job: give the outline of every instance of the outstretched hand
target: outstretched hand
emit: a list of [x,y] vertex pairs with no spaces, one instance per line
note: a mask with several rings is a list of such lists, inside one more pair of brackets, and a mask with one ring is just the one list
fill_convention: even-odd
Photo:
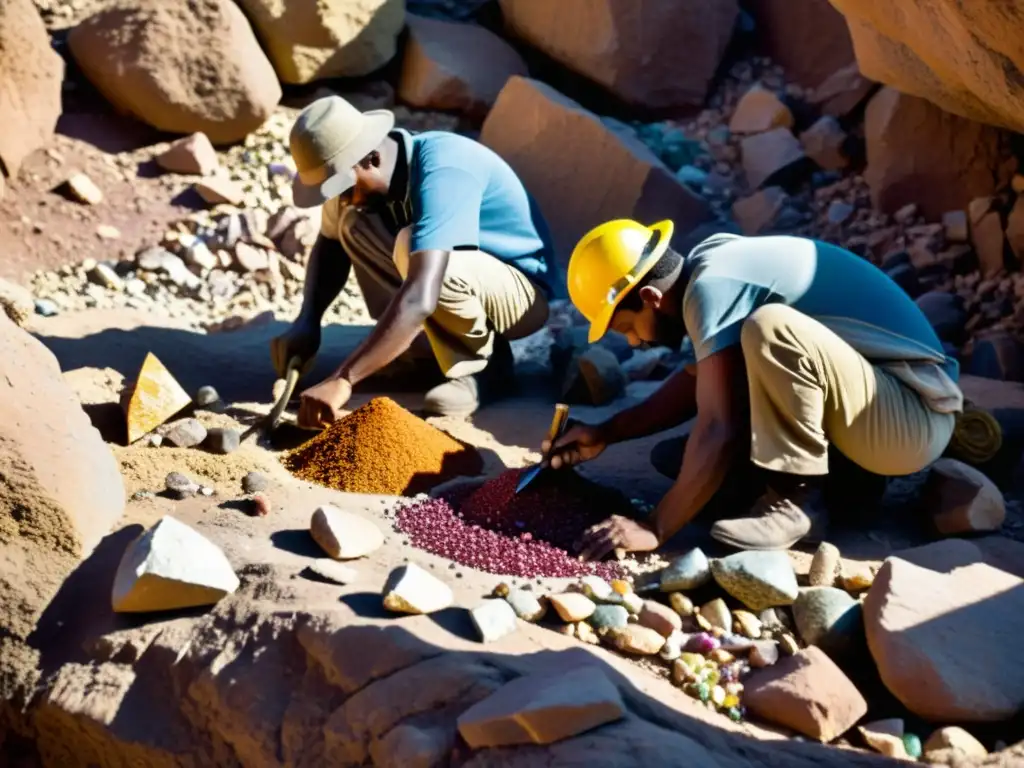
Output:
[[[608,444],[602,430],[598,426],[575,423],[560,437],[554,442],[554,451],[550,460],[550,466],[554,469],[573,466],[593,459],[600,455]],[[542,452],[547,452],[551,445],[550,440],[544,440],[541,447]]]
[[622,516],[615,515],[588,529],[577,543],[576,547],[581,560],[599,560],[616,550],[632,552],[652,551],[659,546],[658,536],[649,526]]
[[298,421],[300,427],[308,429],[320,429],[331,425],[340,418],[342,410],[352,395],[352,385],[344,378],[330,378],[306,390],[301,394]]

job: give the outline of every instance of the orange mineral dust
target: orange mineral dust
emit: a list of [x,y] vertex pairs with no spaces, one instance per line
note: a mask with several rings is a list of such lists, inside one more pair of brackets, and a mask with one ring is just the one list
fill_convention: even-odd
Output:
[[409,412],[388,397],[377,397],[338,421],[310,440],[284,455],[281,462],[296,477],[344,492],[390,495],[415,495],[455,476],[479,474],[482,469],[482,459],[475,449],[468,447]]

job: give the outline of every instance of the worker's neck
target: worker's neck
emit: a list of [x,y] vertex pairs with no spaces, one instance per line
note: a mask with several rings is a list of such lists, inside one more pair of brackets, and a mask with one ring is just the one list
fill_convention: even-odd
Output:
[[398,142],[388,136],[382,143],[378,150],[380,157],[380,164],[379,168],[381,176],[386,180],[390,186],[398,163],[400,148]]

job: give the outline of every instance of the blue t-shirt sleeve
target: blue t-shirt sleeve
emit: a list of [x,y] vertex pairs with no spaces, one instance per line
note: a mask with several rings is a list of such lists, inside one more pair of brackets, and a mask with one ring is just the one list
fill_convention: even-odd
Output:
[[414,184],[412,204],[414,220],[411,226],[410,252],[433,250],[450,251],[459,248],[478,248],[480,237],[480,214],[483,192],[481,182],[468,172],[451,167],[437,169],[425,174],[418,184]]
[[767,292],[763,287],[732,278],[715,276],[702,276],[698,274],[694,276],[684,295],[683,304],[684,322],[695,351],[697,362],[740,342],[742,323],[755,309],[767,302]]

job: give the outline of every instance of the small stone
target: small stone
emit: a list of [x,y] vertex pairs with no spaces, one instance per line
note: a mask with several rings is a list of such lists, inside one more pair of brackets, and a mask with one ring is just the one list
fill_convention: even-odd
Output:
[[909,203],[896,211],[893,215],[893,220],[900,224],[906,224],[918,216],[918,208],[916,203]]
[[119,229],[111,225],[102,224],[97,226],[96,233],[99,238],[103,240],[116,240],[121,238],[121,233]]
[[624,607],[615,605],[598,605],[587,620],[592,627],[596,629],[601,629],[617,627],[624,627],[628,623],[629,613]]
[[213,496],[215,492],[213,488],[208,486],[201,486],[199,492],[202,496],[209,497]]
[[770,666],[774,664],[778,661],[780,653],[779,644],[773,640],[762,640],[754,642],[750,650],[749,659],[751,666],[755,668],[762,668]]
[[322,578],[333,583],[341,585],[348,585],[358,580],[358,572],[354,569],[344,564],[328,558],[317,558],[309,567],[310,571]]
[[669,637],[673,632],[682,631],[682,621],[680,615],[668,606],[653,600],[647,600],[638,616],[638,621],[640,625],[654,630],[664,637]]
[[163,436],[159,434],[154,433],[149,436],[148,442],[151,447],[157,448],[161,446],[163,442]]
[[585,595],[596,601],[602,601],[606,600],[615,594],[611,586],[604,580],[597,576],[589,575],[580,578],[580,584]]
[[206,134],[200,132],[174,141],[167,150],[156,157],[156,163],[163,169],[173,173],[205,176],[213,174],[218,168],[219,164],[217,153]]
[[265,517],[269,515],[271,511],[271,506],[269,501],[264,495],[258,494],[252,497],[250,501],[250,506],[249,515],[255,517]]
[[265,476],[257,472],[248,472],[242,479],[241,483],[243,491],[248,494],[260,493],[266,490],[269,486],[269,482]]
[[575,622],[584,621],[592,615],[597,607],[593,601],[584,594],[568,592],[549,596],[548,600],[563,621],[568,622]]
[[731,631],[732,627],[732,616],[724,600],[718,598],[707,603],[700,608],[700,615],[713,627],[717,627],[726,631]]
[[209,430],[203,445],[209,452],[217,454],[228,454],[238,449],[240,445],[240,434],[237,430],[230,428],[214,427]]
[[526,744],[549,744],[561,741],[626,717],[626,708],[618,688],[599,668],[593,665],[583,665],[562,674],[543,673],[516,678],[462,713],[457,720],[459,733],[471,750]]
[[539,599],[532,592],[521,589],[509,589],[505,597],[516,614],[521,619],[528,622],[537,622],[545,616],[547,611],[547,604]]
[[576,634],[577,624],[569,623],[567,624],[562,624],[555,626],[554,630],[558,633],[564,636],[575,638]]
[[207,430],[196,418],[185,418],[171,424],[164,436],[166,442],[178,448],[192,448],[202,443],[207,438]]
[[637,615],[642,611],[644,603],[644,599],[639,595],[634,592],[632,592],[622,596],[622,604],[630,614]]
[[720,665],[725,665],[735,661],[735,656],[730,652],[721,647],[712,651],[708,656],[710,660]]
[[674,592],[669,595],[670,603],[673,609],[681,616],[685,617],[694,615],[695,607],[692,600],[687,596],[680,592]]
[[841,564],[841,556],[838,548],[827,542],[821,542],[811,562],[808,579],[811,586],[818,587],[829,587],[833,586],[838,576]]
[[631,584],[627,581],[620,579],[614,579],[609,583],[615,593],[624,596],[633,591]]
[[113,611],[120,613],[131,613],[174,610],[214,604],[238,588],[239,581],[222,550],[195,530],[172,517],[166,516],[130,544],[122,557],[114,579],[112,594]]
[[969,238],[969,227],[967,213],[963,210],[955,210],[947,212],[943,215],[943,223],[945,238],[948,242],[956,243],[967,242]]
[[586,644],[595,645],[600,645],[600,638],[593,627],[585,621],[581,621],[576,624],[575,635],[577,639]]
[[844,591],[830,587],[811,587],[801,592],[793,606],[794,619],[799,633],[805,644],[819,646],[834,658],[851,648],[855,637],[863,636],[861,605]]
[[780,650],[784,655],[789,656],[794,655],[800,651],[800,646],[796,639],[789,633],[783,633],[778,636],[778,645]]
[[665,644],[666,638],[657,632],[653,630],[638,624],[629,624],[624,627],[611,628],[604,635],[604,639],[615,648],[622,652],[637,655],[653,655],[659,652]]
[[195,397],[195,402],[198,407],[203,408],[207,408],[220,402],[220,397],[216,389],[211,386],[207,385],[199,388]]
[[711,571],[718,584],[728,593],[754,611],[760,611],[772,607],[793,604],[798,594],[798,586],[792,564],[787,554],[779,551],[745,551],[715,560],[711,563]]
[[857,729],[868,746],[881,754],[898,759],[907,759],[908,755],[903,741],[904,729],[904,721],[899,718],[892,718],[859,725]]
[[830,742],[850,729],[867,711],[867,704],[862,696],[846,676],[819,648],[808,648],[750,676],[744,683],[744,702],[751,713],[765,720],[791,729],[823,743]]
[[733,618],[737,631],[745,637],[753,639],[757,639],[761,637],[762,631],[762,624],[760,620],[750,612],[742,610],[737,610],[732,612]]
[[828,222],[832,224],[842,224],[852,217],[856,210],[854,206],[844,201],[836,200],[830,204],[826,214]]
[[471,619],[483,643],[493,642],[515,632],[518,628],[518,620],[515,612],[510,604],[505,600],[498,598],[485,599],[480,605],[469,611]]
[[[496,585],[492,591],[492,597],[507,598],[510,593],[511,588],[506,582],[501,582]],[[449,567],[452,569],[456,568],[455,563],[451,563]]]
[[84,173],[74,173],[66,182],[69,190],[74,199],[81,203],[88,205],[97,205],[103,202],[104,196],[99,187]]
[[52,300],[44,298],[34,300],[34,308],[36,313],[43,317],[52,317],[59,314],[59,309],[56,304]]
[[935,462],[931,467],[922,496],[922,505],[930,512],[935,529],[942,535],[949,536],[967,533],[988,532],[1001,529],[1006,517],[1006,508],[1003,495],[995,484],[980,471],[956,459],[942,458]]
[[222,204],[239,205],[243,204],[245,197],[244,191],[236,182],[225,176],[210,176],[194,184],[194,189],[206,203],[212,206]]
[[395,612],[410,614],[427,614],[446,609],[454,603],[454,596],[449,586],[415,564],[409,563],[396,568],[389,576],[383,591],[383,604],[386,609]]
[[843,170],[850,164],[845,152],[845,147],[847,140],[847,135],[836,118],[826,115],[820,118],[806,130],[800,134],[800,141],[807,156],[825,170]]
[[844,590],[850,593],[856,593],[865,591],[869,589],[873,583],[875,578],[875,570],[868,565],[863,563],[855,563],[845,562],[842,567],[842,573],[840,577],[840,584]]
[[775,94],[758,83],[753,86],[740,97],[729,123],[729,131],[735,134],[757,134],[776,128],[791,128],[794,123],[794,118],[790,110]]
[[244,242],[238,242],[235,247],[235,264],[242,272],[249,273],[253,273],[268,269],[270,265],[270,258],[269,254],[266,250],[252,246]]
[[683,645],[688,641],[689,636],[679,631],[675,631],[666,638],[666,641],[659,654],[662,659],[667,662],[672,662],[680,656],[682,651]]
[[117,291],[123,290],[124,286],[123,281],[113,268],[106,264],[102,263],[98,263],[89,271],[89,279],[93,282],[106,288]]
[[[981,759],[988,756],[988,751],[976,738],[962,728],[953,726],[938,729],[929,736],[924,745],[923,750],[925,760],[929,762],[938,762],[936,753],[943,752],[942,757],[952,752],[959,758]],[[950,759],[942,762],[952,762]]]
[[214,269],[219,266],[219,258],[210,250],[205,241],[197,237],[191,240],[188,244],[185,251],[184,260],[186,264],[196,267],[198,270],[207,272]]
[[904,747],[908,756],[914,760],[920,759],[923,750],[920,738],[916,734],[910,733],[905,733],[903,737]]
[[686,683],[694,681],[696,677],[692,668],[688,665],[683,657],[686,654],[682,654],[679,658],[675,659],[672,664],[672,679],[673,683],[680,686]]
[[[315,510],[311,518],[310,531],[312,537],[330,557],[339,560],[353,559],[367,556],[378,549],[384,542],[383,534],[375,523],[356,514],[339,509],[330,505],[324,505]],[[415,572],[410,583],[414,586],[418,585]]]
[[695,548],[677,558],[661,572],[660,587],[661,591],[669,593],[696,589],[710,582],[710,567],[707,557],[699,548]]
[[196,495],[200,491],[200,486],[182,473],[178,472],[170,472],[165,479],[165,489],[172,498],[183,499]]

